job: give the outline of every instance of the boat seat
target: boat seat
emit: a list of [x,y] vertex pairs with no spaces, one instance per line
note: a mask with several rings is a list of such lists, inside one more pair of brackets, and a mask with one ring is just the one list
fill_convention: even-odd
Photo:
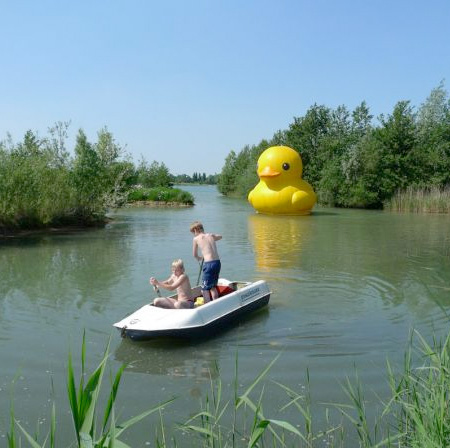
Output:
[[234,292],[234,290],[230,287],[228,286],[218,285],[216,286],[218,293],[219,297],[222,297],[230,293]]

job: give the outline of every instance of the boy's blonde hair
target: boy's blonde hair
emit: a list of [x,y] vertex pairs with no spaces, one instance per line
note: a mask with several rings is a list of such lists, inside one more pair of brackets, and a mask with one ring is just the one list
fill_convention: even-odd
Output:
[[184,264],[182,260],[180,259],[178,259],[173,261],[171,266],[175,269],[180,268],[183,273],[184,271]]
[[200,232],[204,232],[203,224],[199,221],[196,221],[192,223],[190,227],[190,232],[193,233],[196,231]]

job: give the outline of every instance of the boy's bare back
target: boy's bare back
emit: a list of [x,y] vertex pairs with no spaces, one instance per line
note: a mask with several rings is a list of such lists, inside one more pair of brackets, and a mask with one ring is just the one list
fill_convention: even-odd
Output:
[[199,258],[197,252],[198,247],[201,250],[202,256],[205,262],[219,260],[219,257],[215,241],[222,239],[222,235],[201,232],[195,235],[193,239],[193,251],[194,257]]

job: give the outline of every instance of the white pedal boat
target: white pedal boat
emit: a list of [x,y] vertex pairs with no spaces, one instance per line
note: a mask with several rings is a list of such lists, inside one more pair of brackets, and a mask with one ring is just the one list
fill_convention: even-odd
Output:
[[[120,330],[122,337],[134,340],[142,340],[160,337],[168,337],[191,338],[209,334],[213,330],[225,325],[237,317],[262,307],[268,304],[271,292],[266,282],[262,280],[254,282],[229,281],[225,279],[219,279],[218,288],[220,295],[218,299],[192,309],[166,309],[147,304],[113,325]],[[199,285],[193,289],[193,297],[201,296],[201,290]]]

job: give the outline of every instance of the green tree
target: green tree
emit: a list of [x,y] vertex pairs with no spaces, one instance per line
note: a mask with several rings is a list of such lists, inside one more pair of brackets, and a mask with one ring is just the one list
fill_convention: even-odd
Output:
[[48,128],[49,138],[46,140],[48,149],[56,166],[62,167],[67,165],[70,157],[69,152],[66,147],[66,143],[68,138],[68,129],[70,125],[70,122],[65,122],[57,121],[53,126]]
[[416,181],[419,175],[417,161],[413,156],[413,152],[416,142],[416,116],[409,101],[400,101],[395,105],[393,113],[386,119],[381,117],[382,126],[378,128],[376,134],[380,147],[381,152],[380,163],[380,171],[383,181],[380,186],[382,200],[388,199],[398,189],[404,189],[407,185]]
[[167,187],[171,185],[172,177],[166,165],[161,162],[153,161],[150,165],[142,158],[136,171],[137,175],[137,180],[138,184],[142,186],[147,188],[160,187]]
[[103,208],[100,199],[102,193],[103,179],[103,169],[100,158],[94,147],[88,140],[86,135],[82,129],[79,129],[76,139],[75,152],[75,159],[73,165],[72,175],[75,188],[78,206],[77,214],[81,219],[85,219],[92,214],[96,215],[103,212]]
[[352,133],[358,137],[364,136],[368,132],[372,129],[372,123],[373,115],[370,114],[370,111],[365,101],[362,101],[354,110],[352,113]]
[[331,110],[327,107],[314,104],[307,112],[304,117],[294,118],[294,122],[290,124],[286,134],[286,144],[291,147],[297,150],[301,155],[304,167],[303,175],[314,187],[318,184],[326,157],[321,148],[321,144],[323,140],[328,134],[330,130]]
[[382,199],[379,186],[383,181],[379,172],[381,164],[380,160],[382,156],[379,143],[374,132],[367,132],[356,144],[352,145],[350,150],[346,154],[346,158],[343,164],[343,170],[347,194],[342,199],[341,206],[349,207],[372,208],[379,208],[382,203]]
[[442,81],[437,88],[433,89],[429,96],[419,109],[418,114],[417,129],[418,127],[417,137],[418,141],[414,152],[412,155],[417,161],[418,178],[414,184],[421,187],[429,185],[440,187],[450,184],[450,99]]
[[155,180],[155,186],[166,187],[170,186],[171,182],[171,176],[168,168],[163,162],[159,163],[153,160],[149,170],[151,178],[152,176]]
[[235,190],[236,185],[235,184],[236,180],[235,175],[235,166],[237,157],[235,152],[232,150],[226,158],[225,160],[225,164],[219,176],[218,183],[218,189],[222,194],[227,195],[231,193]]

